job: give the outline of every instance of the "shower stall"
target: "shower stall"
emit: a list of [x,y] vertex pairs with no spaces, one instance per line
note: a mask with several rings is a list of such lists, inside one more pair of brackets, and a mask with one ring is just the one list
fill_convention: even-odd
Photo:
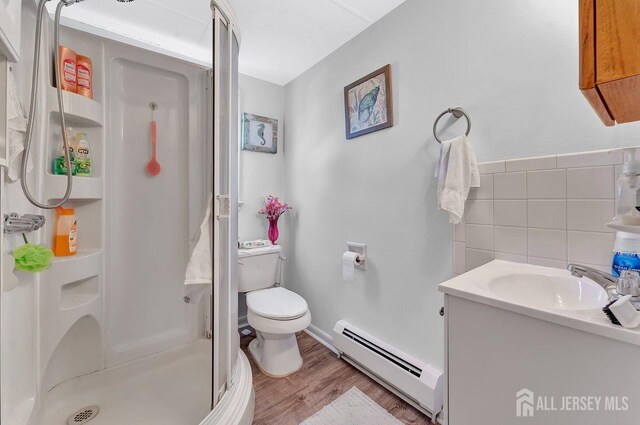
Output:
[[[84,133],[90,142],[92,157],[91,177],[73,177],[73,190],[64,208],[74,208],[78,227],[78,252],[73,257],[55,257],[49,270],[36,274],[13,272],[7,253],[23,244],[21,235],[4,235],[0,300],[0,422],[11,425],[118,424],[180,425],[252,423],[253,397],[250,366],[240,349],[237,328],[237,269],[238,57],[240,41],[234,13],[225,0],[212,1],[212,70],[149,50],[66,27],[60,29],[61,44],[93,59],[93,99],[63,92],[66,124],[75,132]],[[41,67],[31,158],[32,170],[27,176],[29,187],[40,202],[54,203],[63,199],[67,177],[53,174],[52,163],[61,142],[60,116],[53,72],[53,21],[45,17],[40,57]],[[212,285],[185,289],[185,271],[210,198],[212,203],[209,226],[211,235]],[[55,212],[30,206],[20,189],[20,182],[2,185],[2,213],[43,214],[48,222],[41,230],[26,235],[30,242],[51,245]],[[11,68],[25,104],[29,88],[24,76],[31,72],[30,49],[34,44],[35,6],[25,0],[22,13],[23,55]],[[157,153],[162,172],[155,176],[148,174],[145,167],[151,156],[151,119],[157,123]],[[88,0],[72,7],[84,7],[92,2]]]

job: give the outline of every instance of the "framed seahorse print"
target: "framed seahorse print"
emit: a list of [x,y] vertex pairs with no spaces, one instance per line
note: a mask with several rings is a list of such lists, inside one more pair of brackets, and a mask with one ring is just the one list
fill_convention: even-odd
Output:
[[278,120],[247,113],[243,113],[242,118],[242,149],[252,151],[276,154],[278,141]]
[[346,138],[350,139],[384,129],[393,126],[393,111],[391,77],[391,66],[388,64],[353,83],[344,88],[345,116]]

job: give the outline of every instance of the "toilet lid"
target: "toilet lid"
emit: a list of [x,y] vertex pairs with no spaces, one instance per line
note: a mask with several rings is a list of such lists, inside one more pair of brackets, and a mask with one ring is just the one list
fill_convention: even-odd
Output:
[[247,308],[257,315],[266,318],[280,320],[294,319],[303,316],[308,310],[308,306],[304,298],[293,292],[281,287],[277,287],[251,292],[246,295]]

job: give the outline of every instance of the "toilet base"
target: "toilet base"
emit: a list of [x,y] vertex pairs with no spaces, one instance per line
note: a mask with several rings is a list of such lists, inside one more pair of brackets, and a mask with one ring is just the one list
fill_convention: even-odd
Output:
[[297,371],[302,367],[303,363],[299,350],[295,334],[270,334],[256,331],[257,337],[251,341],[248,347],[251,354],[256,363],[260,368],[262,372],[269,376],[277,378],[285,377]]

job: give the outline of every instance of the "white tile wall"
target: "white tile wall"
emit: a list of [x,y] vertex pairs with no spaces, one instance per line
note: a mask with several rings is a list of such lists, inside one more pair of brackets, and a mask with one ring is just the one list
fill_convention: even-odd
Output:
[[479,170],[480,174],[485,174],[504,173],[506,169],[505,166],[506,161],[495,161],[491,162],[479,163]]
[[468,200],[466,204],[465,219],[465,223],[470,224],[481,224],[490,225],[494,223],[494,200]]
[[537,170],[555,169],[557,164],[557,156],[547,156],[545,157],[541,157],[520,159],[508,160],[506,162],[506,172],[520,171]]
[[527,173],[527,191],[529,199],[565,199],[567,196],[567,174],[565,169],[560,170],[532,171]]
[[479,250],[467,248],[465,250],[465,261],[466,271],[471,270],[487,263],[493,260],[495,255],[493,251]]
[[528,255],[534,257],[561,260],[567,260],[567,234],[566,230],[554,230],[529,228],[527,234],[528,237],[527,250]]
[[494,250],[493,231],[493,226],[487,225],[482,225],[466,224],[466,247],[470,248],[486,250]]
[[494,174],[494,199],[526,199],[526,172],[519,172],[517,173],[508,173]]
[[506,254],[508,253],[495,252],[495,259],[498,260],[508,261],[516,263],[522,263],[527,264],[528,259],[526,255]]
[[558,155],[557,158],[557,168],[571,168],[621,164],[622,164],[622,152],[618,150],[611,151],[603,150],[595,151],[579,153]]
[[542,266],[547,267],[565,269],[568,264],[566,261],[547,259],[548,258],[541,258],[529,256],[528,259],[528,263],[534,265]]
[[527,255],[527,229],[520,227],[510,227],[494,226],[494,249],[496,252],[521,255]]
[[587,263],[589,264],[604,265],[611,262],[613,245],[615,240],[615,234],[609,233],[583,232],[571,231],[568,234],[568,260],[572,262]]
[[493,174],[482,174],[480,177],[480,181],[481,185],[480,188],[472,188],[469,193],[468,199],[478,199],[493,200],[494,196],[494,189]]
[[526,227],[527,223],[527,200],[496,200],[494,203],[494,224],[502,226],[511,226]]
[[458,275],[495,259],[566,269],[568,262],[576,262],[606,270],[610,269],[615,233],[605,225],[614,216],[615,178],[620,172],[621,154],[603,151],[498,161],[480,164],[481,178],[481,187],[470,192],[463,224],[454,227],[454,271]]
[[527,208],[528,227],[533,228],[563,230],[567,228],[567,200],[547,199],[528,200]]
[[454,274],[461,274],[466,271],[465,264],[465,244],[462,242],[454,242]]
[[567,229],[572,230],[611,233],[616,231],[604,225],[612,220],[615,214],[615,202],[613,199],[609,200],[589,200],[571,199],[567,201],[567,219],[568,217]]
[[567,170],[567,197],[574,199],[614,199],[614,190],[615,179],[614,177],[615,171],[613,166],[600,167],[576,168]]
[[463,220],[461,223],[454,225],[454,241],[459,242],[465,242],[465,224]]

